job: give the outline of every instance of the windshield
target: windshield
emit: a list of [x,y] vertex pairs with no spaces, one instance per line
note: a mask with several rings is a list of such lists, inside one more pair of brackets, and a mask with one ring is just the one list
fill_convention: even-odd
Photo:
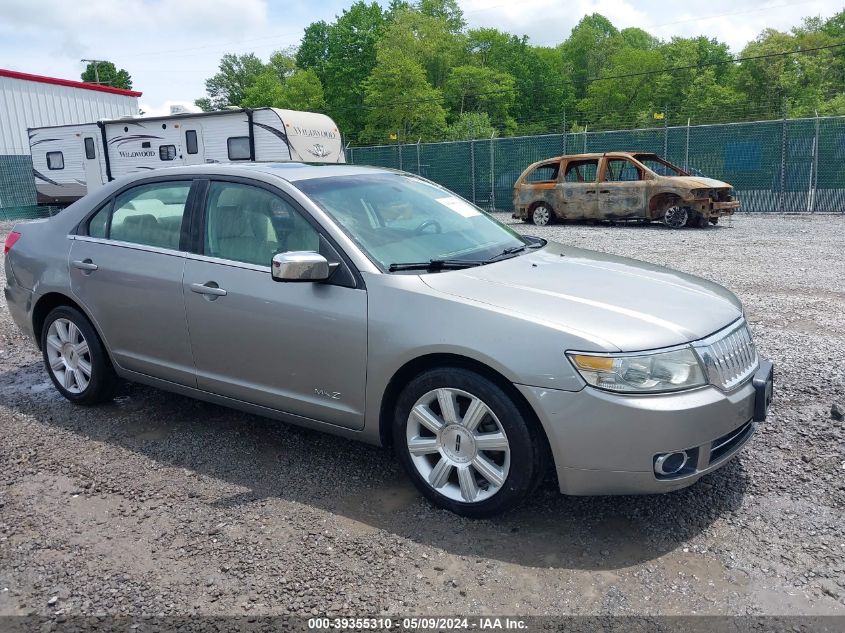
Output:
[[688,176],[689,174],[680,168],[652,154],[637,154],[633,156],[641,163],[655,173],[661,176]]
[[329,214],[366,253],[385,270],[392,265],[443,260],[481,261],[499,255],[506,249],[523,247],[527,242],[514,232],[474,206],[446,190],[411,176],[389,173],[380,173],[303,180],[293,183]]

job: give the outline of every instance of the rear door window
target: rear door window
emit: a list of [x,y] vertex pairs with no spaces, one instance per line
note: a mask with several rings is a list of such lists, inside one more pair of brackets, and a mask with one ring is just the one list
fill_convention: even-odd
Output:
[[565,175],[565,181],[569,183],[587,182],[594,183],[596,180],[598,168],[598,159],[571,161],[567,164]]
[[125,191],[116,197],[110,220],[108,234],[109,239],[175,250],[179,250],[182,225],[185,212],[185,208],[191,185],[191,181],[168,181],[142,185]]
[[86,159],[91,160],[96,158],[94,140],[92,137],[87,137],[84,139],[84,143]]
[[641,170],[629,160],[617,158],[607,159],[607,164],[605,169],[604,180],[608,182],[623,182],[638,181],[642,179]]

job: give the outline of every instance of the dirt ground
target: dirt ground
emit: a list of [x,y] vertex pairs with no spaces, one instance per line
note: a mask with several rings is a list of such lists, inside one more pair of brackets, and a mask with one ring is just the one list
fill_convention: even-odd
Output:
[[[776,398],[767,421],[738,459],[686,490],[658,497],[564,498],[549,481],[538,496],[516,510],[492,520],[470,521],[433,508],[415,492],[389,451],[274,422],[137,385],[126,386],[112,405],[78,408],[61,399],[48,380],[36,348],[12,325],[4,301],[0,310],[0,615],[310,614],[845,614],[845,423],[831,416],[831,405],[845,401],[845,216],[744,216],[710,229],[674,231],[662,227],[588,226],[514,227],[548,238],[667,265],[717,280],[743,299],[760,351],[776,363]],[[0,223],[0,239],[12,226]]]

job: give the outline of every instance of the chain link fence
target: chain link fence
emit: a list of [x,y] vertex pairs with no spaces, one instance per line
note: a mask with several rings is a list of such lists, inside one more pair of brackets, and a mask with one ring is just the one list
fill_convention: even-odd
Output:
[[718,179],[732,184],[742,204],[741,211],[766,212],[845,212],[845,117],[820,117],[739,123],[677,126],[637,129],[497,138],[470,141],[383,145],[347,148],[346,158],[349,163],[395,168],[421,175],[446,187],[485,209],[512,211],[512,187],[519,175],[530,163],[562,154],[615,151],[636,151],[657,153],[694,174]]

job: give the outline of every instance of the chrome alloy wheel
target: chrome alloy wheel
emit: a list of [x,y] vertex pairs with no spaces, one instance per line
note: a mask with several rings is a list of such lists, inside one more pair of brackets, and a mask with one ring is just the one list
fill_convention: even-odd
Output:
[[677,229],[682,228],[687,224],[689,218],[689,214],[686,207],[676,206],[672,206],[666,210],[664,217],[664,223],[671,228]]
[[483,401],[468,392],[451,388],[437,388],[423,395],[412,408],[406,427],[406,438],[411,460],[421,477],[436,491],[449,499],[470,503],[483,501],[495,495],[506,482],[510,465],[510,446],[503,427],[494,413]]
[[552,213],[550,208],[543,204],[539,204],[532,212],[532,222],[538,226],[546,226],[550,224],[552,219]]
[[50,369],[59,384],[70,393],[78,394],[84,392],[90,383],[92,371],[91,358],[88,343],[79,328],[70,320],[63,318],[58,318],[50,324],[47,334],[47,355]]

